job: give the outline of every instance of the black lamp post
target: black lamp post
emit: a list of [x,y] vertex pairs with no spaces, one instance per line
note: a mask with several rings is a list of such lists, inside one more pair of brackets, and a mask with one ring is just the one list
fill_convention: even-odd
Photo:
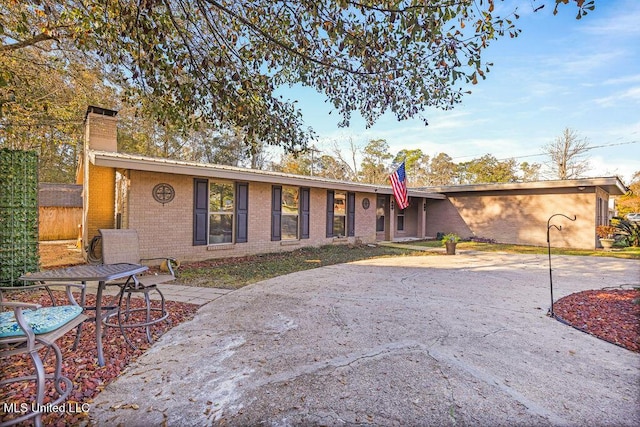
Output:
[[553,308],[554,301],[553,296],[553,288],[552,273],[551,262],[550,229],[555,228],[560,231],[562,230],[562,226],[557,226],[550,223],[551,219],[556,216],[561,216],[571,221],[575,221],[577,218],[575,215],[571,218],[563,214],[555,214],[548,218],[547,225],[547,240],[548,248],[549,270],[550,284],[551,300],[551,304],[550,309],[548,315],[553,318],[555,316]]

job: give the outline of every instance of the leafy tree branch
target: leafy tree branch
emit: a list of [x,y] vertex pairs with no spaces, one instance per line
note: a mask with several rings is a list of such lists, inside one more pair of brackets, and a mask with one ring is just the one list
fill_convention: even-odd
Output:
[[[238,129],[248,145],[256,141],[281,146],[290,151],[301,151],[315,134],[304,125],[301,114],[292,101],[278,97],[274,92],[283,85],[300,85],[310,87],[323,94],[341,118],[340,125],[348,126],[353,113],[360,114],[370,126],[384,113],[391,112],[400,120],[416,117],[427,123],[426,112],[429,108],[451,109],[464,98],[467,84],[476,84],[487,76],[493,64],[483,63],[482,54],[492,41],[504,36],[516,37],[519,33],[516,10],[499,17],[494,8],[499,0],[381,0],[375,1],[323,0],[7,0],[0,7],[0,57],[9,53],[45,45],[70,53],[69,58],[87,57],[102,64],[102,71],[119,91],[125,104],[136,107],[161,123],[184,129],[197,128],[205,123],[224,129]],[[547,1],[560,4],[574,3],[581,18],[594,8],[594,2],[585,0],[532,0],[531,8]],[[8,86],[17,75],[9,69],[0,85]]]

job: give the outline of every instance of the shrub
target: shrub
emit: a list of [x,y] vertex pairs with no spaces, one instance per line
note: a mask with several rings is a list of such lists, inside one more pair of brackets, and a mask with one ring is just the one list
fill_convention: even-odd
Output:
[[618,234],[623,235],[629,246],[640,247],[640,222],[634,222],[616,217],[613,221],[615,230]]
[[475,236],[470,238],[470,241],[478,243],[486,243],[493,244],[497,243],[496,240],[489,238],[479,237]]

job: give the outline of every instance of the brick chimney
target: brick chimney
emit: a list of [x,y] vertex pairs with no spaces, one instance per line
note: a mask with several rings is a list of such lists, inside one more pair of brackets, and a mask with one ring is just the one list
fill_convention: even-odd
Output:
[[85,118],[85,145],[92,150],[117,152],[117,111],[102,108],[93,106],[89,106]]
[[[85,119],[85,139],[82,159],[76,182],[83,184],[83,211],[82,234],[83,246],[87,248],[93,238],[99,234],[98,229],[103,228],[115,228],[115,180],[116,172],[114,168],[96,166],[90,162],[90,151],[104,151],[117,152],[117,111],[102,108],[89,105]],[[87,252],[82,254],[87,258]]]

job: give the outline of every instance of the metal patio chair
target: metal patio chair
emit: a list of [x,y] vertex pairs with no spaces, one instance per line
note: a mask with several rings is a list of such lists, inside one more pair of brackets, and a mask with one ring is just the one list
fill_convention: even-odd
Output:
[[[137,348],[131,341],[124,330],[128,328],[145,327],[148,342],[152,342],[151,326],[155,324],[168,319],[169,314],[166,308],[164,296],[158,287],[160,284],[169,282],[175,279],[174,265],[178,264],[175,259],[168,257],[141,259],[139,251],[139,241],[137,231],[132,229],[99,229],[102,241],[102,264],[116,264],[120,263],[137,264],[146,263],[150,261],[163,261],[162,265],[167,270],[167,274],[154,274],[133,276],[123,282],[115,282],[109,283],[120,287],[116,312],[106,317],[105,325],[119,327],[128,344],[133,348]],[[131,297],[136,294],[142,294],[144,301],[144,308],[131,308]],[[160,308],[152,307],[150,295],[153,291],[160,297]],[[131,315],[142,310],[145,314],[145,319],[141,321],[130,321]],[[117,315],[117,323],[110,322],[109,317]],[[123,298],[125,302],[124,309],[122,306]]]
[[[72,391],[73,384],[70,379],[62,375],[62,353],[55,341],[84,322],[87,318],[83,313],[83,308],[77,304],[71,292],[71,287],[80,287],[84,291],[84,285],[66,285],[66,292],[70,305],[55,305],[55,299],[47,285],[31,285],[12,288],[6,287],[0,288],[0,358],[6,358],[20,354],[29,354],[33,365],[33,374],[7,378],[0,381],[0,386],[4,387],[12,383],[24,381],[34,381],[36,386],[35,399],[27,405],[27,412],[19,416],[0,422],[0,427],[10,426],[33,418],[35,426],[41,426],[45,395],[49,394],[56,399],[46,404],[54,406],[63,403]],[[4,295],[16,291],[30,291],[44,288],[52,299],[53,306],[44,306],[37,304],[11,300],[7,300]],[[44,363],[47,359],[50,350],[54,350],[55,362],[53,373],[46,373]],[[53,380],[55,392],[48,393],[47,382]],[[47,348],[44,358],[40,358],[39,349]],[[15,412],[21,412],[22,405]]]

